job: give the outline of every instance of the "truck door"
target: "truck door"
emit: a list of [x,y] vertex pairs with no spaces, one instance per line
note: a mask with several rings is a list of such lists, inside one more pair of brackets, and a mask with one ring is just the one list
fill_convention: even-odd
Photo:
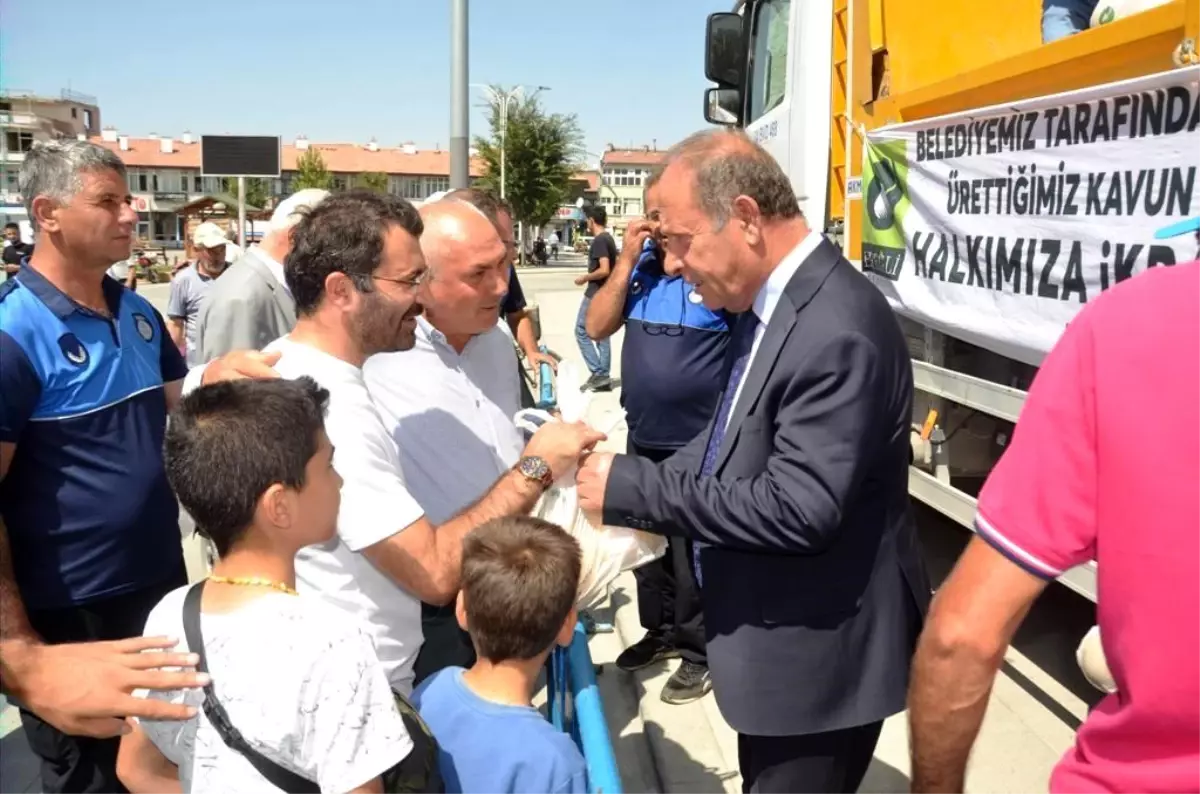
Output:
[[829,124],[831,84],[832,0],[759,0],[747,5],[743,12],[749,15],[750,46],[746,83],[745,126],[747,134],[770,152],[788,175],[804,212],[814,229],[823,230],[827,215]]

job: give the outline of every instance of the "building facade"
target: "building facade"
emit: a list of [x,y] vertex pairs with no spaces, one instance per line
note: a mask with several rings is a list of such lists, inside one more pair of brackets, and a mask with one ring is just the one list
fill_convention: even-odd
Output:
[[609,228],[614,231],[623,230],[630,219],[643,217],[644,211],[643,205],[645,184],[655,167],[662,163],[666,153],[656,149],[656,145],[646,146],[639,149],[615,149],[610,145],[602,157],[597,203],[604,207],[609,217]]
[[[236,198],[228,195],[224,178],[202,176],[199,137],[186,132],[178,138],[153,135],[145,138],[129,137],[109,127],[92,140],[118,154],[127,166],[129,188],[139,215],[138,238],[147,244],[178,245],[186,238],[185,220],[177,214],[183,206],[207,196],[227,197],[231,204]],[[436,192],[449,189],[449,152],[445,150],[421,150],[410,144],[385,148],[372,141],[365,143],[318,143],[300,137],[282,145],[280,178],[267,180],[268,206],[293,192],[290,184],[297,174],[297,161],[308,151],[318,151],[331,176],[333,190],[354,187],[357,175],[367,173],[386,174],[389,193],[417,202]],[[470,169],[472,179],[482,175],[482,162],[472,161]]]
[[6,90],[0,93],[0,214],[5,222],[19,222],[28,235],[27,216],[19,186],[19,173],[26,154],[36,141],[64,138],[85,138],[98,134],[101,129],[100,111],[95,98],[67,90],[61,91],[58,97],[41,96],[28,91]]

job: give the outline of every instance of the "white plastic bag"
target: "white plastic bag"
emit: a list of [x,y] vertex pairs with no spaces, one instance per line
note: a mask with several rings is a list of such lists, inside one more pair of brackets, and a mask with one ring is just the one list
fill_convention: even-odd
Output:
[[[533,515],[563,527],[580,543],[582,554],[581,574],[577,607],[587,609],[602,603],[609,586],[621,572],[637,568],[664,555],[667,547],[666,538],[630,528],[591,525],[579,508],[575,484],[575,470],[559,478],[543,496],[533,510]],[[563,421],[588,421],[592,395],[580,389],[586,378],[575,362],[561,362],[556,380],[559,410]],[[621,415],[598,421],[588,422],[607,434],[620,424]],[[524,411],[516,417],[517,424],[522,426],[521,416],[530,412]]]

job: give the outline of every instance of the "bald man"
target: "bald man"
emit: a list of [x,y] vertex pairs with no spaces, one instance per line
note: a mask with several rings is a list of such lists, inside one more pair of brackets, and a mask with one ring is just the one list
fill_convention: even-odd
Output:
[[[425,312],[417,321],[415,346],[409,351],[376,355],[363,368],[369,391],[399,450],[403,478],[422,509],[436,525],[470,505],[519,460],[524,440],[511,419],[521,406],[516,354],[510,338],[499,326],[500,307],[508,287],[509,255],[493,223],[479,210],[468,203],[446,199],[425,204],[420,210],[425,229],[419,241],[429,270],[420,297]],[[452,605],[423,607],[424,642],[414,670],[416,683],[450,665],[468,667],[474,663],[474,651],[466,633],[459,628]]]

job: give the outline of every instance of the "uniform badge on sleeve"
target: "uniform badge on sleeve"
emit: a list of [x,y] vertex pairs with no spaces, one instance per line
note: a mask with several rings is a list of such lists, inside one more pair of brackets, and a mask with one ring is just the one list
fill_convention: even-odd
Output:
[[80,367],[86,366],[89,356],[87,349],[79,339],[72,333],[68,332],[59,337],[57,341],[61,351],[67,360],[74,365]]
[[135,327],[139,335],[144,341],[148,342],[152,341],[154,334],[154,329],[150,319],[139,313],[135,313],[133,316]]

